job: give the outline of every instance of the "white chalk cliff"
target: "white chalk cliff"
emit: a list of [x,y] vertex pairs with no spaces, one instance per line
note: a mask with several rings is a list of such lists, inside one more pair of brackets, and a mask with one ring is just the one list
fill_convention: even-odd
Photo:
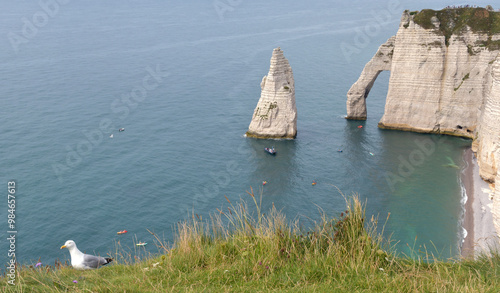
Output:
[[270,68],[267,76],[264,76],[261,83],[261,95],[255,110],[246,135],[250,137],[263,138],[295,138],[297,133],[297,111],[295,101],[295,92],[293,74],[291,67],[288,61],[284,56],[282,51],[278,46],[273,52],[270,63]]
[[500,164],[500,55],[493,65],[492,74],[493,78],[491,90],[486,98],[481,122],[478,128],[477,151],[478,162],[480,165],[480,170],[481,176],[491,182],[495,182],[495,192],[493,198],[493,213],[495,229],[500,236],[500,174],[499,170]]
[[[478,163],[480,167],[480,173],[481,177],[490,182],[497,182],[500,187],[500,181],[495,181],[495,176],[499,174],[498,169],[500,165],[500,55],[492,67],[492,82],[491,89],[485,97],[484,106],[480,113],[481,113],[481,118],[478,125],[477,133],[477,137],[474,143],[474,149],[478,158]],[[497,187],[497,192],[500,196],[500,188]]]
[[385,70],[390,70],[390,78],[384,114],[379,123],[379,127],[428,133],[436,133],[460,136],[473,139],[473,150],[477,155],[481,178],[491,183],[497,182],[494,204],[497,232],[500,232],[500,175],[498,171],[500,163],[500,37],[499,25],[500,13],[480,8],[462,8],[458,9],[444,9],[440,11],[424,10],[417,12],[404,11],[397,34],[382,45],[365,67],[358,81],[352,86],[347,95],[347,119],[366,119],[367,115],[365,100],[379,72]]

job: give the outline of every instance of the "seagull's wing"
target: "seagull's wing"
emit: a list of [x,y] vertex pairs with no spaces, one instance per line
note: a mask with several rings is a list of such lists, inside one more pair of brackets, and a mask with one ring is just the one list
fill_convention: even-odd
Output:
[[84,255],[84,256],[82,264],[83,266],[91,268],[97,268],[100,266],[102,266],[108,264],[110,261],[111,260],[103,257],[85,254]]

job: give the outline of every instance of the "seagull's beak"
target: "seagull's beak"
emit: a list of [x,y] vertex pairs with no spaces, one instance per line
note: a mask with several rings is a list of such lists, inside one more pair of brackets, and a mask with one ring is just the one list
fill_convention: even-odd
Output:
[[66,248],[66,245],[63,245],[63,247],[62,245],[60,249]]

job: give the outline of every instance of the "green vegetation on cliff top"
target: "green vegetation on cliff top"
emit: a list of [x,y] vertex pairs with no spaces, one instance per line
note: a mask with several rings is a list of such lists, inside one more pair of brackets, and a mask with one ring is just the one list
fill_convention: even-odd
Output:
[[462,34],[468,26],[473,32],[486,33],[489,37],[489,41],[483,45],[489,47],[489,49],[494,49],[499,46],[498,42],[491,41],[491,35],[500,34],[500,13],[483,8],[446,8],[438,11],[427,9],[417,12],[413,12],[409,13],[414,16],[415,23],[426,29],[435,29],[431,19],[436,16],[440,23],[438,31],[445,36],[446,43],[448,46],[448,41],[452,34],[458,35]]
[[423,246],[409,256],[396,256],[393,247],[377,233],[377,219],[366,220],[364,206],[356,196],[346,200],[347,210],[334,219],[322,214],[321,220],[307,231],[300,227],[298,222],[290,223],[281,212],[273,208],[267,213],[262,213],[254,194],[249,192],[256,206],[250,209],[244,201],[234,204],[227,199],[229,205],[206,221],[194,213],[190,220],[177,226],[176,237],[172,247],[157,239],[160,255],[149,257],[136,262],[119,247],[116,252],[114,264],[96,270],[78,271],[66,266],[55,268],[26,266],[18,267],[15,285],[7,285],[7,277],[0,278],[0,291],[5,292],[325,292],[500,292],[500,256],[496,254],[479,256],[476,260],[467,259],[440,261]]

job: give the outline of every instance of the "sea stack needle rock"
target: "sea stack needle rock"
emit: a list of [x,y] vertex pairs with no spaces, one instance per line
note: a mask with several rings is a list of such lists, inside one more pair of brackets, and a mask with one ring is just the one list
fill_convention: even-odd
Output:
[[269,139],[295,139],[297,132],[297,112],[295,100],[295,93],[293,73],[290,65],[288,61],[284,56],[282,51],[278,46],[273,52],[270,63],[270,69],[268,75],[263,77],[261,84],[261,95],[255,110],[246,135],[250,137]]

